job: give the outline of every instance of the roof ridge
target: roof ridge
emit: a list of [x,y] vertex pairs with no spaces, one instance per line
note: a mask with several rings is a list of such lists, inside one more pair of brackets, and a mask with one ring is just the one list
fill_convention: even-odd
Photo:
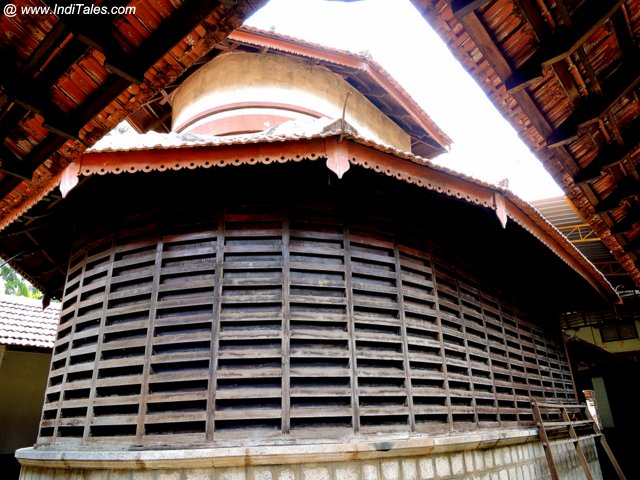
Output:
[[[11,303],[9,304],[20,305],[37,306],[42,307],[42,299],[39,299],[22,296],[3,293],[0,293],[0,302]],[[59,309],[59,304],[55,303],[51,303],[49,306]]]

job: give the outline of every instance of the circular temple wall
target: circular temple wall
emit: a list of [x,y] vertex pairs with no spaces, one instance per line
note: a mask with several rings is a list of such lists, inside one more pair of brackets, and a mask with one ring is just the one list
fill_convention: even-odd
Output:
[[277,445],[299,439],[315,443],[343,441],[370,435],[411,435],[532,426],[530,398],[564,401],[574,398],[570,376],[561,347],[543,330],[538,317],[514,308],[490,279],[494,272],[483,272],[471,252],[451,249],[443,212],[452,206],[475,214],[480,210],[356,168],[337,186],[321,165],[229,167],[212,173],[181,172],[160,182],[161,173],[118,176],[118,196],[100,210],[95,202],[115,186],[103,177],[75,198],[96,218],[77,224],[38,444],[54,446],[113,444],[124,448],[164,446]]

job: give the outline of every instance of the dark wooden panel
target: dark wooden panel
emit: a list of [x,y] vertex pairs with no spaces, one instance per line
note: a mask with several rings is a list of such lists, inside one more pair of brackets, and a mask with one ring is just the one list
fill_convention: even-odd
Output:
[[461,266],[460,262],[423,241],[423,232],[413,234],[391,222],[392,215],[378,210],[373,217],[359,207],[346,211],[329,202],[290,205],[286,202],[246,203],[162,218],[138,215],[123,223],[120,231],[83,236],[71,257],[60,326],[47,390],[39,442],[111,442],[141,445],[191,442],[196,445],[250,438],[270,442],[275,438],[348,437],[358,433],[401,432],[431,433],[532,424],[530,400],[573,401],[571,379],[562,349],[483,281]]

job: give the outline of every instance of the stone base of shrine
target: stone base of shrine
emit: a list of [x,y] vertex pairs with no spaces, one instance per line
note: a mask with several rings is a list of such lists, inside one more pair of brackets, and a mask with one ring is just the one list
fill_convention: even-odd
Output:
[[[433,437],[396,437],[372,438],[338,444],[318,444],[149,450],[112,450],[65,449],[51,446],[21,449],[15,453],[22,466],[20,480],[81,480],[370,480],[416,480],[439,479],[488,480],[519,480],[551,478],[542,446],[534,429],[471,433]],[[570,480],[585,478],[572,443],[566,443],[553,446],[554,459],[560,478]],[[594,479],[602,479],[594,439],[581,441]]]

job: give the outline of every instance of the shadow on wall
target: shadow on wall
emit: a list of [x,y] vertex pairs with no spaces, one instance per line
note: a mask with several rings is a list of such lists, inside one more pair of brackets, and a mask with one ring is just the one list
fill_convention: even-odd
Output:
[[19,464],[15,458],[15,450],[33,445],[36,441],[51,354],[7,348],[0,361],[0,426],[0,467],[1,477],[5,480],[13,480],[19,477]]

